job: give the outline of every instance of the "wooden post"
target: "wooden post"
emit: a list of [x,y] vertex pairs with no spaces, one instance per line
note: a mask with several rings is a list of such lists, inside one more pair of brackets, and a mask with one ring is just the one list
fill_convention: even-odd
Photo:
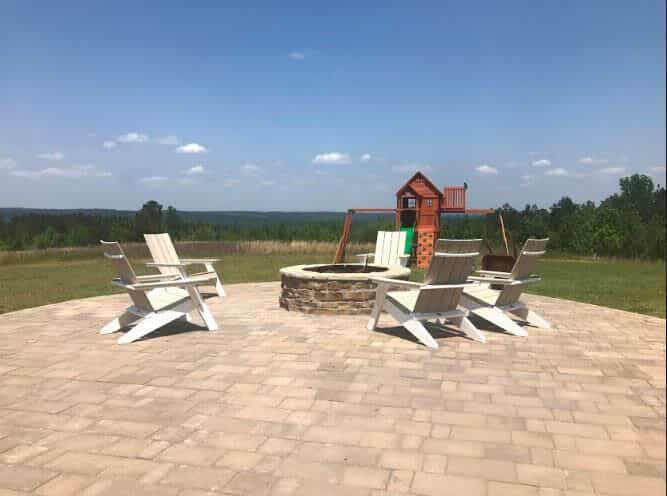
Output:
[[505,247],[506,255],[509,256],[509,248],[505,230],[504,221],[502,215],[503,214],[499,212],[498,217],[499,215],[499,221],[501,229],[502,236],[504,243]]
[[346,246],[349,236],[352,219],[352,215],[354,214],[354,210],[348,210],[344,222],[343,229],[336,252],[335,257],[333,263],[335,264],[343,262],[345,257],[345,252]]

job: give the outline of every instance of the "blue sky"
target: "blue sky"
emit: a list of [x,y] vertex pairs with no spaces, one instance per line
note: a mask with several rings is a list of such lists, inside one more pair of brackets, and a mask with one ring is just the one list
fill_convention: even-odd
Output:
[[468,181],[470,207],[495,207],[503,203],[548,205],[567,193],[578,201],[602,199],[616,190],[619,176],[641,171],[665,184],[665,10],[663,1],[606,1],[546,2],[258,2],[80,2],[3,2],[0,22],[0,206],[136,208],[150,198],[181,209],[318,210],[393,206],[393,193],[418,168],[440,186]]

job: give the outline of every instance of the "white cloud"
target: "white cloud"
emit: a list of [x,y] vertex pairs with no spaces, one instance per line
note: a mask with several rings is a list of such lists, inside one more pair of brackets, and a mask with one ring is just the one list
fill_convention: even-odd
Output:
[[169,178],[164,176],[147,176],[149,177],[144,177],[137,180],[137,183],[142,184],[156,184],[163,183],[169,180]]
[[190,144],[183,145],[176,148],[176,153],[193,154],[197,154],[204,153],[208,151],[205,147],[197,143],[188,143]]
[[372,158],[371,154],[367,153],[364,153],[360,158],[361,161],[363,162],[367,162],[371,160]]
[[599,164],[603,164],[609,162],[605,159],[602,159],[596,158],[589,156],[585,157],[582,157],[577,161],[581,164],[588,165]]
[[617,175],[622,174],[627,170],[623,167],[610,167],[608,168],[604,168],[599,170],[600,173],[604,174]]
[[565,176],[569,175],[568,171],[562,168],[555,168],[545,171],[544,174],[546,176]]
[[405,163],[407,164],[402,164],[391,167],[394,172],[405,173],[414,173],[418,171],[428,171],[432,169],[431,165],[427,164],[417,163]]
[[199,164],[192,167],[183,172],[184,174],[189,175],[197,175],[202,174],[205,172],[205,168],[203,165]]
[[191,177],[187,177],[185,178],[181,178],[178,180],[178,184],[183,185],[189,185],[198,184],[198,181],[194,179]]
[[241,173],[246,176],[256,176],[264,172],[264,169],[253,163],[247,163],[243,165],[240,168]]
[[531,164],[536,167],[550,167],[552,164],[553,163],[549,160],[547,159],[542,159],[531,162],[533,163]]
[[13,158],[0,158],[0,170],[4,169],[7,170],[13,169],[16,167],[17,163]]
[[116,147],[117,145],[117,143],[115,141],[111,140],[106,140],[108,141],[104,141],[102,145],[105,149],[112,149]]
[[75,178],[98,177],[108,177],[113,176],[111,172],[96,167],[96,166],[87,164],[63,168],[57,167],[52,167],[35,170],[16,169],[10,173],[14,176],[35,179],[52,177]]
[[147,135],[141,133],[135,132],[131,132],[126,134],[122,135],[117,138],[117,141],[123,143],[143,143],[148,142],[149,139]]
[[160,137],[156,139],[156,143],[163,145],[180,145],[181,141],[180,140],[177,136],[171,135],[167,135],[169,136]]
[[[666,166],[657,166],[655,167],[650,167],[648,171],[652,173],[665,173],[666,169]],[[1,164],[1,160],[0,163]],[[1,165],[0,166],[1,169]]]
[[37,158],[45,160],[54,161],[59,161],[64,159],[64,154],[61,152],[55,151],[57,152],[49,152],[38,154],[36,156]]
[[328,153],[318,154],[313,158],[312,163],[315,164],[336,164],[345,165],[350,163],[351,159],[349,154],[336,152],[330,152]]
[[293,60],[304,60],[306,56],[307,55],[303,52],[299,51],[293,51],[289,53],[289,58],[291,58]]
[[494,167],[485,164],[478,167],[476,167],[477,172],[482,175],[496,175],[498,174],[498,170]]

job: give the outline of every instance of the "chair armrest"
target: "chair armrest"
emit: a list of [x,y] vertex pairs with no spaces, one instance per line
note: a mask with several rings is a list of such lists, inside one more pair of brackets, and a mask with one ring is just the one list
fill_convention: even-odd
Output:
[[492,284],[503,285],[513,285],[515,281],[507,279],[504,279],[487,277],[469,276],[468,280],[472,281]]
[[172,267],[181,268],[186,266],[187,264],[180,262],[181,263],[172,262],[170,263],[148,262],[144,264],[149,267]]
[[163,279],[166,280],[172,279],[179,276],[175,274],[152,274],[148,275],[142,275],[135,277],[140,281],[146,281]]
[[364,253],[362,254],[357,254],[354,256],[359,257],[374,257],[375,254],[373,253]]
[[512,273],[508,272],[494,271],[486,270],[477,270],[476,273],[477,273],[490,276],[502,278],[510,278]]
[[399,286],[413,288],[419,288],[424,285],[421,283],[396,279],[385,278],[379,277],[373,277],[368,279],[378,284],[393,286]]
[[532,275],[527,278],[521,279],[516,280],[517,282],[522,284],[525,283],[529,283],[538,282],[542,280],[542,278],[536,275]]
[[204,258],[200,259],[180,259],[181,263],[190,265],[193,264],[202,264],[217,263],[222,261],[222,259],[216,258]]
[[455,284],[447,284],[429,285],[425,285],[421,286],[421,290],[436,289],[442,289],[463,288],[478,285],[475,283],[457,283]]
[[521,279],[510,279],[490,278],[471,276],[467,279],[474,281],[507,286],[510,285],[520,285],[533,282],[537,282],[542,279],[539,277],[532,277]]
[[136,290],[175,287],[184,287],[193,286],[208,285],[212,282],[218,279],[214,276],[207,276],[209,277],[186,278],[182,278],[166,281],[146,282],[142,282],[129,285],[123,285],[126,289]]

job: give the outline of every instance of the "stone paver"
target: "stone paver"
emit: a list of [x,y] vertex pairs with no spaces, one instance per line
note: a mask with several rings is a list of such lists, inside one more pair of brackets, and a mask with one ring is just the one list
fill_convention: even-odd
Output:
[[153,494],[187,496],[210,494],[283,496],[297,495],[441,495],[629,496],[665,494],[665,320],[583,304],[532,296],[524,298],[555,325],[551,330],[528,328],[528,338],[513,337],[481,326],[488,343],[475,343],[453,333],[435,333],[441,348],[433,351],[416,344],[386,315],[380,321],[381,332],[367,332],[365,316],[317,316],[288,312],[278,307],[278,283],[229,285],[226,300],[208,300],[221,328],[212,334],[195,325],[179,323],[150,338],[123,347],[115,344],[116,336],[101,336],[96,331],[129,303],[126,294],[74,301],[0,315],[0,494]]

